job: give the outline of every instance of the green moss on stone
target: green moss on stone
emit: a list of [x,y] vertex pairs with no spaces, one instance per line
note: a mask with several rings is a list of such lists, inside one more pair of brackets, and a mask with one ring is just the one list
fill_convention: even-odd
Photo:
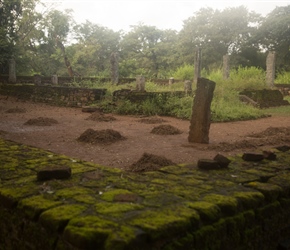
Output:
[[100,203],[96,203],[95,208],[98,213],[107,215],[109,216],[122,218],[124,213],[131,211],[139,210],[144,208],[145,207],[139,204],[127,203],[116,202],[112,203],[104,202],[98,202]]
[[264,196],[262,193],[253,191],[245,191],[243,192],[235,192],[233,195],[240,203],[244,209],[244,210],[251,209],[255,208],[261,205],[263,205],[262,204],[264,200]]
[[229,196],[226,196],[218,194],[209,194],[204,197],[203,196],[203,201],[209,202],[218,206],[224,214],[228,215],[232,215],[236,213],[237,211],[238,202],[237,199],[234,198]]
[[78,205],[70,204],[68,205],[64,205],[53,208],[46,211],[41,214],[39,219],[42,225],[49,229],[53,231],[61,231],[65,227],[69,220],[79,215],[86,210],[86,207],[82,205]]
[[200,217],[196,211],[185,206],[178,205],[156,210],[149,210],[142,212],[135,218],[128,221],[130,225],[138,227],[145,231],[149,235],[152,240],[163,239],[181,234],[183,234],[188,230],[194,228],[198,228],[200,223]]
[[35,196],[27,198],[26,198],[20,201],[18,205],[18,208],[23,210],[26,215],[31,219],[36,220],[40,214],[44,211],[54,207],[59,206],[63,203],[62,202],[49,199],[46,198],[45,195],[37,195],[39,196]]
[[80,249],[84,249],[88,250],[93,249],[105,249],[109,250],[114,249],[118,250],[125,249],[136,236],[137,230],[133,228],[123,225],[119,225],[111,221],[94,216],[87,216],[76,218],[71,220],[67,226],[64,231],[64,239],[70,243],[74,246]]
[[93,191],[87,188],[85,188],[77,186],[72,186],[74,187],[64,188],[59,190],[54,194],[57,196],[63,199],[73,198],[78,195],[85,195],[92,194],[93,192]]
[[116,195],[125,194],[135,194],[127,190],[123,189],[111,189],[113,190],[106,191],[102,193],[100,193],[100,198],[105,201],[113,201]]
[[[284,196],[284,197],[288,197],[290,194],[290,173],[285,172],[274,177],[269,179],[268,183],[274,184],[280,186],[282,188],[283,192],[280,194]],[[289,165],[288,166],[289,168]]]
[[269,183],[253,182],[251,182],[244,185],[244,186],[255,189],[259,191],[264,195],[266,200],[270,202],[272,202],[278,199],[278,198],[282,192],[283,191],[282,188],[277,185]]
[[197,210],[200,215],[201,219],[205,221],[206,222],[213,222],[218,220],[221,216],[221,212],[220,208],[216,205],[208,202],[202,201],[199,201],[195,202],[187,202],[186,204],[187,206],[196,210]]
[[97,201],[96,197],[92,195],[86,194],[81,194],[73,196],[73,199],[78,202],[88,204],[95,204]]

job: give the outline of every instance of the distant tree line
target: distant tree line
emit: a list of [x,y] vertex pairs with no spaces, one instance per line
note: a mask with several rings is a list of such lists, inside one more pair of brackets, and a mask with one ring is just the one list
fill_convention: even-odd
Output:
[[221,67],[223,55],[230,54],[231,67],[250,66],[265,68],[265,62],[268,51],[275,50],[277,57],[276,63],[278,71],[290,71],[290,5],[283,7],[277,7],[265,17],[253,12],[242,6],[218,10],[210,8],[203,8],[184,21],[183,27],[180,31],[172,30],[163,30],[140,23],[132,26],[129,32],[120,31],[116,32],[110,29],[87,21],[78,25],[74,20],[71,10],[62,11],[47,7],[42,13],[36,7],[43,3],[39,0],[0,0],[0,74],[8,74],[8,60],[14,56],[17,63],[17,75],[24,75],[40,74],[48,77],[55,74],[61,76],[76,76],[74,75],[105,77],[110,77],[110,57],[112,53],[118,52],[120,77],[133,77],[141,74],[150,78],[168,78],[177,68],[194,62],[194,50],[199,47],[202,51],[202,67],[208,71]]

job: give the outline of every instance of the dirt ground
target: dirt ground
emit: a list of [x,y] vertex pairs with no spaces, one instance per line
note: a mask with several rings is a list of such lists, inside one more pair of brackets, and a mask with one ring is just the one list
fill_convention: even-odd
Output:
[[224,123],[212,123],[210,129],[210,144],[188,143],[187,139],[190,122],[170,117],[150,117],[122,116],[110,114],[103,114],[98,111],[94,113],[83,112],[81,108],[56,107],[43,104],[19,101],[12,97],[0,96],[0,137],[10,140],[52,151],[53,152],[111,167],[126,168],[137,163],[140,158],[150,155],[154,155],[163,157],[174,163],[192,163],[200,159],[211,159],[218,153],[228,156],[246,152],[253,152],[270,149],[276,146],[290,145],[290,116],[279,117],[275,116],[256,120]]

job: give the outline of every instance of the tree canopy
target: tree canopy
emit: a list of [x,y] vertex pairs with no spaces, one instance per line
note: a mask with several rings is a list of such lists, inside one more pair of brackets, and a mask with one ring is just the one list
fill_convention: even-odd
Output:
[[265,67],[265,59],[268,51],[273,50],[277,51],[277,64],[279,70],[290,70],[290,5],[276,8],[265,17],[254,12],[250,12],[245,6],[216,10],[212,8],[202,8],[184,21],[183,27],[180,31],[172,30],[163,30],[141,23],[132,26],[127,33],[120,31],[116,32],[108,28],[88,21],[79,24],[74,21],[71,10],[61,11],[51,8],[47,8],[41,13],[37,7],[41,4],[40,0],[0,0],[0,74],[8,74],[8,60],[13,56],[17,62],[17,73],[24,75],[40,74],[49,76],[55,74],[66,76],[80,75],[85,76],[109,76],[111,54],[116,52],[120,55],[119,68],[121,77],[128,77],[142,74],[151,78],[157,77],[161,78],[170,77],[171,73],[183,65],[193,65],[195,48],[202,48],[202,67],[209,70],[221,67],[223,55],[230,54],[232,67],[247,66]]

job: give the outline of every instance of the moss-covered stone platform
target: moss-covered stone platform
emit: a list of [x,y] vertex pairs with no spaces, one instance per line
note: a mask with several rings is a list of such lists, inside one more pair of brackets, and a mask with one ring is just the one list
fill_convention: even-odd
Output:
[[[23,249],[106,249],[112,250],[127,249],[247,249],[276,249],[277,245],[290,236],[290,152],[276,152],[278,160],[272,161],[264,160],[258,163],[244,162],[239,155],[233,159],[228,169],[223,170],[201,171],[193,165],[181,165],[165,167],[158,171],[140,174],[124,172],[119,170],[73,159],[35,148],[0,139],[0,250]],[[65,180],[37,181],[37,170],[49,166],[69,166],[72,170],[72,178]]]

